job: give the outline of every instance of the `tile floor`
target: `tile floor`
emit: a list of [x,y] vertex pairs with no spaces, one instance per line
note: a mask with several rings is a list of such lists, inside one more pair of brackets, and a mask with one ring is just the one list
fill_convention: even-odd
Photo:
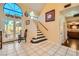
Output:
[[60,44],[51,43],[47,41],[39,43],[40,44],[35,44],[29,43],[29,44],[24,42],[18,43],[17,41],[12,43],[7,43],[3,44],[3,48],[4,49],[0,50],[0,56],[78,56],[79,55],[79,51],[77,50],[75,50],[71,48],[63,46]]

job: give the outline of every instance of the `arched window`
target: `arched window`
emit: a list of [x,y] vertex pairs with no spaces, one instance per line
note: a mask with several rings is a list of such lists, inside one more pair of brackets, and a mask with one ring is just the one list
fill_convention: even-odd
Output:
[[6,15],[7,14],[15,16],[23,16],[23,13],[21,9],[18,4],[14,3],[5,3],[3,7],[3,11]]

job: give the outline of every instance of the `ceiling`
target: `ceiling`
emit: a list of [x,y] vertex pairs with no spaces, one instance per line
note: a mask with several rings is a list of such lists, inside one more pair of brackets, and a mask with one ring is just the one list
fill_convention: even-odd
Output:
[[67,9],[62,12],[63,15],[67,17],[70,17],[76,14],[79,14],[79,6],[75,6],[77,7],[74,7]]
[[[36,15],[40,15],[40,14],[46,3],[27,3],[27,4]],[[77,6],[75,7],[69,8],[63,11],[63,13],[66,17],[70,17],[74,15],[74,14],[78,14],[79,12],[79,6]]]
[[33,14],[39,15],[40,14],[42,10],[45,5],[45,3],[27,3],[28,7],[32,9],[31,10],[35,13]]

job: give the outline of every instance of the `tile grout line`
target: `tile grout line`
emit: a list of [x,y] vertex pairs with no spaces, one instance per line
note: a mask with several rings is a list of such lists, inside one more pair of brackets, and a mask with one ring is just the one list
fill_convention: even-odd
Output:
[[69,49],[70,48],[67,48],[65,56],[66,56]]
[[53,57],[55,55],[58,50],[59,48],[60,50],[61,45],[53,54]]
[[[6,56],[8,56],[8,48],[7,48],[7,50],[6,50]],[[8,46],[7,46],[8,47]]]
[[[6,52],[5,56],[7,56],[7,49]],[[2,50],[1,51],[3,54]],[[2,49],[4,49],[3,47]]]
[[15,41],[14,44],[14,48],[17,56],[19,56],[16,49],[15,45]]
[[76,56],[78,56],[78,53],[76,49]]

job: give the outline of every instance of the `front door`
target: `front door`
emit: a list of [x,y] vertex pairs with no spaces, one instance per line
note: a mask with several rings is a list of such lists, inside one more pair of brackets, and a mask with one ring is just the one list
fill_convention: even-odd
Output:
[[3,42],[7,42],[17,40],[18,39],[18,35],[19,35],[22,28],[22,23],[21,19],[19,20],[15,20],[8,19],[4,20],[4,25],[5,29],[4,33],[5,39],[4,38]]

